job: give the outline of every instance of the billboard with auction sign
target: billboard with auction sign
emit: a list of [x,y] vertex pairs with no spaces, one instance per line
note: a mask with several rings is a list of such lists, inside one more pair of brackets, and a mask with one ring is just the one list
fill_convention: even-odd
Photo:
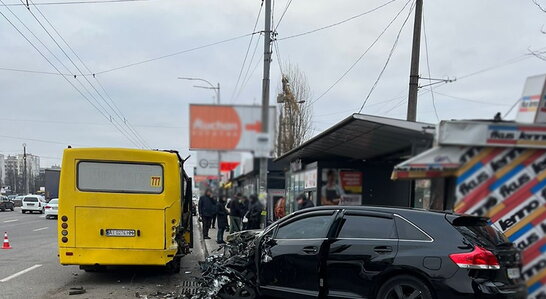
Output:
[[[190,150],[212,150],[235,151],[263,151],[263,143],[258,144],[264,137],[261,133],[262,124],[261,121],[261,107],[248,105],[203,105],[191,104],[190,109]],[[270,141],[274,140],[276,117],[276,110],[274,106],[269,107],[269,114],[268,135]],[[273,151],[273,142],[269,142],[270,151]]]

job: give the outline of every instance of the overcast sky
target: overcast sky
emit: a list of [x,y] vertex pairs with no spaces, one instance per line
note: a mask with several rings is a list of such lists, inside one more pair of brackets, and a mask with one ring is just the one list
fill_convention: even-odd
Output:
[[[188,103],[214,103],[213,90],[193,88],[194,82],[177,80],[178,76],[200,77],[221,85],[222,103],[251,104],[261,102],[261,63],[254,69],[263,52],[262,38],[250,67],[248,85],[234,98],[237,80],[250,40],[249,36],[209,47],[108,72],[104,71],[251,33],[260,8],[260,0],[152,0],[136,2],[39,6],[40,10],[92,71],[122,112],[151,148],[176,149],[188,156]],[[434,94],[439,119],[490,118],[497,112],[505,113],[520,96],[526,77],[546,72],[546,62],[530,55],[528,50],[546,48],[546,34],[540,33],[546,22],[546,15],[530,0],[429,0],[425,0],[424,15],[431,78],[461,78],[453,83],[437,85]],[[279,53],[283,66],[289,61],[306,74],[314,100],[330,87],[362,54],[401,10],[399,16],[375,45],[343,79],[313,105],[314,112],[313,125],[316,134],[359,110],[385,63],[412,3],[405,0],[293,0],[277,29]],[[0,154],[20,153],[25,142],[29,152],[42,156],[42,166],[58,165],[65,145],[136,147],[119,132],[60,75],[20,72],[0,70]],[[403,28],[391,59],[362,113],[405,119],[413,19],[413,14]],[[57,72],[0,14],[0,68],[52,72]],[[12,11],[71,70],[67,70],[34,38],[6,7],[0,4],[0,11],[30,39],[63,73],[74,74],[78,73],[24,6],[9,6]],[[430,91],[423,88],[418,107],[418,121],[437,123]],[[331,28],[285,40],[280,39],[335,23],[384,5],[380,9]],[[271,72],[272,104],[278,89],[280,76],[278,60],[274,52]],[[289,0],[276,0],[273,18],[276,25]],[[425,41],[423,36],[420,74],[429,77],[426,60]],[[83,91],[81,83],[94,92],[84,78],[67,76],[68,80]],[[258,36],[254,34],[243,76],[251,59]],[[30,9],[43,24],[47,24],[35,7]],[[79,63],[60,39],[55,37],[75,62]],[[95,88],[102,91],[94,78],[88,77]],[[262,11],[257,31],[264,27]],[[19,0],[1,0],[8,4],[17,4]],[[495,69],[464,77],[491,67]],[[34,0],[38,3],[52,0]]]

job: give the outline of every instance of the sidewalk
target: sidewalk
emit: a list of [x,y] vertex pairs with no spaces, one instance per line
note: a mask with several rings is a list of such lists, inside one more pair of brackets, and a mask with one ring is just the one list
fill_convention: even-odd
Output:
[[[202,222],[198,221],[199,225],[199,229],[198,232],[202,241],[205,254],[205,257],[212,255],[217,253],[217,249],[219,249],[220,245],[216,243],[217,230],[218,229],[214,228],[209,229],[209,237],[212,239],[206,239],[202,238],[203,233],[203,229]],[[225,240],[228,234],[229,233],[224,233],[224,240]]]

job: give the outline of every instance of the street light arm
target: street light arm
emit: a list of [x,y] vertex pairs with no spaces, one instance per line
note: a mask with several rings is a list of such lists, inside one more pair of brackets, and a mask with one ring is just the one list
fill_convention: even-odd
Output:
[[[178,77],[178,79],[194,81],[199,81],[207,83],[207,84],[211,87],[207,89],[211,89],[215,90],[216,94],[217,103],[220,104],[220,84],[219,82],[217,86],[214,86],[212,83],[205,79],[192,77]],[[206,87],[195,86],[194,87],[204,88]]]
[[185,77],[178,77],[178,79],[186,80],[197,81],[201,81],[206,83],[214,89],[217,89],[217,87],[216,87],[211,83],[207,80],[201,78]]

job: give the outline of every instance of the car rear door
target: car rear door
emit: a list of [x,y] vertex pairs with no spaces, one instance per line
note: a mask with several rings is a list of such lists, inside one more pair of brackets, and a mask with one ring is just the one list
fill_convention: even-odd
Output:
[[327,267],[326,286],[329,298],[367,298],[377,276],[391,266],[398,250],[398,242],[396,229],[393,216],[387,213],[366,212],[360,211],[345,211],[336,237],[330,241],[327,260]]
[[325,247],[327,236],[335,217],[336,210],[309,212],[279,224],[271,242],[267,242],[270,246],[269,251],[271,258],[266,261],[262,260],[260,266],[260,286],[265,293],[286,298],[296,298],[300,297],[317,298],[319,293],[322,269],[326,255]]

